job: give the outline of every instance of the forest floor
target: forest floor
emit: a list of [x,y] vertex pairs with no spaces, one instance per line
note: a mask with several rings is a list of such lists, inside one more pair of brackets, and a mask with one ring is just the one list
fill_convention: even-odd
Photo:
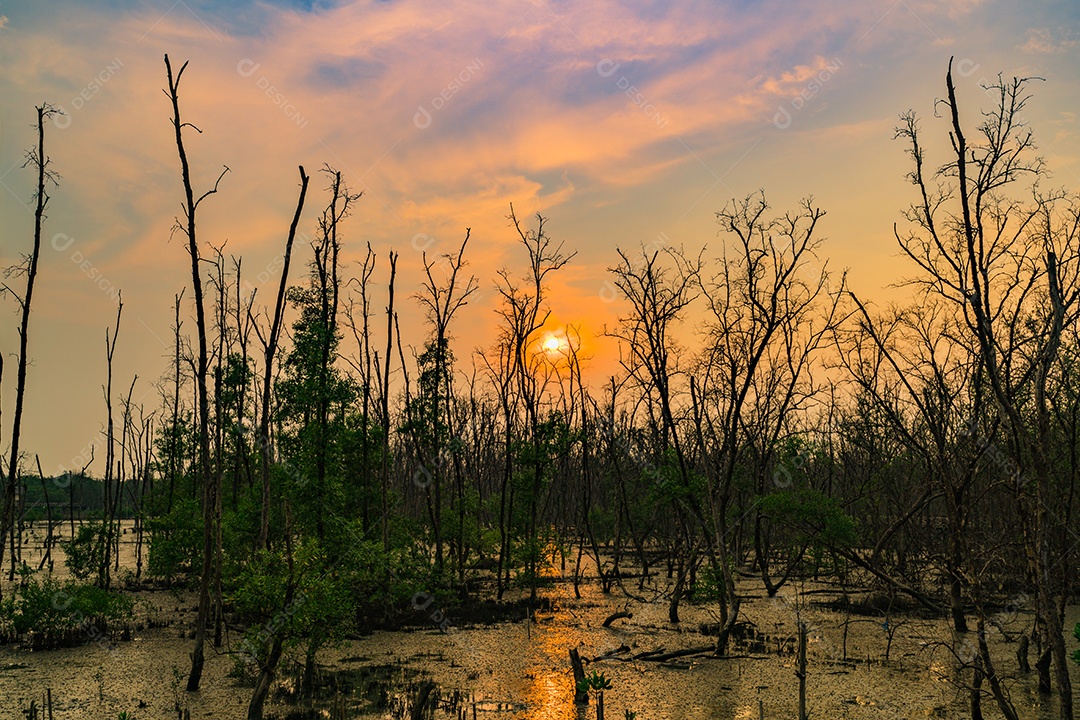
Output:
[[[623,720],[631,710],[638,720],[669,718],[796,718],[798,684],[793,640],[800,616],[809,626],[807,695],[811,718],[969,718],[968,694],[955,675],[954,640],[947,620],[882,602],[859,613],[829,606],[843,595],[843,588],[812,582],[786,584],[777,598],[767,598],[759,579],[740,580],[746,636],[730,648],[730,657],[691,656],[660,663],[631,657],[661,647],[667,652],[712,644],[708,626],[718,622],[715,607],[683,603],[678,624],[668,622],[665,575],[655,576],[639,591],[636,578],[623,581],[634,600],[617,587],[605,596],[595,581],[581,584],[581,599],[575,597],[572,582],[554,567],[550,586],[540,590],[545,602],[531,617],[482,625],[456,620],[453,607],[442,614],[440,597],[415,612],[415,627],[354,638],[319,653],[319,684],[313,700],[298,700],[299,663],[287,660],[266,709],[268,718],[336,717],[329,709],[344,705],[347,718],[407,718],[419,687],[427,680],[435,682],[436,718],[568,720],[595,717],[595,700],[586,710],[574,705],[569,650],[575,647],[588,662],[585,672],[602,671],[613,685],[605,694],[606,717]],[[21,718],[30,701],[51,690],[55,720],[108,720],[126,712],[128,718],[176,718],[189,709],[191,717],[244,718],[252,689],[232,673],[237,662],[227,649],[241,640],[234,631],[219,650],[210,645],[200,693],[184,692],[196,606],[193,592],[138,591],[139,628],[130,640],[39,653],[0,645],[0,718]],[[1033,673],[1018,674],[1015,653],[1018,637],[1031,627],[1032,613],[1021,604],[998,611],[988,638],[992,656],[1022,718],[1053,720],[1057,702],[1036,692]],[[1001,717],[990,695],[982,701],[987,718]],[[602,627],[607,616],[623,609],[634,615]],[[1066,628],[1080,620],[1080,607],[1069,607]]]

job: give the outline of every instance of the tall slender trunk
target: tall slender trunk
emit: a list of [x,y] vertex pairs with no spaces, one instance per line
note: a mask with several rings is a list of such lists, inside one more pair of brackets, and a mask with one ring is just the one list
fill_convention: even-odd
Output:
[[394,289],[395,285],[397,253],[391,252],[389,256],[390,274],[388,289],[387,320],[387,341],[383,372],[381,407],[382,421],[381,494],[382,513],[381,524],[383,547],[387,576],[389,576],[390,530],[389,486],[390,466],[389,468],[390,441],[389,384],[394,331]]
[[208,196],[217,192],[218,185],[228,168],[223,171],[213,188],[196,199],[193,191],[189,165],[183,141],[183,127],[179,106],[178,89],[182,75],[187,66],[186,61],[175,76],[167,54],[164,60],[166,66],[176,143],[181,166],[185,198],[183,209],[186,222],[182,228],[186,235],[190,260],[198,339],[198,350],[195,373],[198,414],[198,476],[201,480],[203,520],[203,558],[199,586],[199,602],[191,669],[186,687],[189,692],[197,691],[200,685],[204,663],[204,648],[210,609],[210,585],[213,574],[216,499],[215,474],[212,470],[210,453],[209,404],[207,388],[208,358],[206,320],[200,262],[201,258],[196,229],[196,213],[198,205]]
[[109,567],[113,540],[112,531],[112,524],[115,511],[112,484],[114,479],[115,441],[112,395],[113,360],[120,327],[123,305],[122,300],[118,300],[115,329],[110,339],[109,331],[106,329],[106,345],[107,375],[106,384],[103,389],[107,415],[106,436],[106,466],[104,478],[103,505],[103,514],[100,534],[98,540],[101,557],[101,561],[98,570],[98,586],[107,590],[110,584]]
[[21,429],[25,400],[29,322],[40,253],[43,221],[49,198],[45,191],[46,182],[50,177],[44,143],[44,120],[55,112],[49,105],[37,106],[37,129],[38,141],[36,150],[31,152],[31,160],[38,170],[33,248],[28,258],[25,294],[20,298],[21,314],[19,329],[19,352],[16,373],[16,393],[7,476],[5,485],[3,511],[0,517],[0,567],[3,567],[5,532],[14,535],[15,525],[14,505],[19,473]]
[[271,415],[270,410],[271,389],[274,363],[283,320],[285,301],[292,250],[307,191],[309,178],[305,173],[303,166],[299,166],[301,185],[297,206],[290,226],[283,258],[283,266],[276,299],[274,315],[264,346],[264,362],[258,443],[260,447],[262,496],[261,503],[260,530],[258,544],[259,549],[266,549],[269,541],[270,488],[270,467],[272,459],[272,450],[270,436]]

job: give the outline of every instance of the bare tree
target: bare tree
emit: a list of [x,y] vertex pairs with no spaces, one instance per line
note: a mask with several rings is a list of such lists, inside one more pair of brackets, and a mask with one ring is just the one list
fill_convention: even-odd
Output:
[[260,449],[262,498],[258,547],[266,550],[269,540],[270,490],[270,468],[272,461],[272,449],[270,437],[270,405],[273,371],[283,320],[285,301],[292,250],[304,204],[309,178],[305,173],[303,166],[299,166],[300,181],[301,185],[297,205],[289,230],[283,255],[283,265],[274,308],[274,312],[267,335],[263,337],[255,323],[255,329],[263,345],[263,372],[258,442]]
[[[381,498],[382,510],[381,525],[384,555],[389,558],[390,546],[390,440],[391,421],[389,405],[391,362],[396,317],[394,310],[397,253],[392,251],[389,254],[389,270],[388,297],[386,309],[387,325],[387,337],[381,386],[381,411],[382,433],[381,464]],[[387,564],[385,576],[389,577],[390,569]],[[402,358],[401,366],[403,373],[406,367]],[[400,332],[397,339],[400,345]],[[406,394],[408,382],[406,377]]]
[[[798,210],[773,219],[767,216],[769,208],[763,193],[734,202],[717,214],[723,232],[732,239],[723,252],[716,276],[702,284],[710,312],[709,339],[695,391],[695,426],[710,450],[703,458],[711,510],[711,542],[719,575],[721,628],[715,649],[722,655],[740,609],[734,574],[741,518],[731,522],[737,472],[753,442],[758,441],[758,496],[765,492],[763,471],[770,467],[793,413],[806,410],[821,389],[813,374],[814,359],[840,320],[839,290],[831,289],[828,267],[815,264],[820,241],[815,231],[824,212],[806,199]],[[757,510],[752,507],[742,518]]]
[[[377,382],[377,370],[371,347],[370,323],[371,311],[368,286],[376,266],[377,257],[368,242],[364,259],[358,263],[360,267],[359,276],[350,280],[356,284],[355,295],[359,297],[359,301],[351,296],[345,308],[346,318],[356,344],[358,356],[354,361],[349,355],[343,356],[360,377],[361,393],[361,420],[365,435],[371,425],[373,385]],[[365,439],[361,448],[361,466],[366,478],[370,478],[371,460],[371,444]],[[368,532],[370,519],[369,505],[366,496],[361,510],[363,527]],[[356,316],[357,304],[362,315],[358,324]]]
[[1051,442],[1049,382],[1059,364],[1063,330],[1077,320],[1080,285],[1080,243],[1075,202],[1063,193],[1042,191],[1037,182],[1045,173],[1042,160],[1034,155],[1034,137],[1021,117],[1030,97],[1026,89],[1032,78],[1001,79],[984,88],[996,105],[984,114],[970,142],[961,120],[950,60],[946,81],[947,99],[937,101],[946,108],[951,144],[951,159],[929,177],[923,170],[924,153],[915,114],[905,113],[897,135],[908,142],[913,169],[909,176],[920,197],[906,215],[912,229],[896,236],[902,250],[921,270],[917,280],[926,290],[955,304],[978,351],[990,397],[1010,453],[1019,467],[1030,468],[1030,484],[1016,477],[1016,497],[1028,552],[1028,570],[1036,599],[1036,633],[1041,687],[1048,690],[1052,658],[1062,720],[1072,720],[1073,710],[1069,663],[1063,635],[1064,605],[1068,590],[1070,559],[1064,540],[1070,517],[1058,515],[1055,497],[1064,490]]
[[[460,285],[458,276],[465,264],[463,256],[472,231],[467,228],[465,237],[456,254],[445,254],[438,260],[429,260],[425,251],[422,258],[426,280],[422,281],[422,291],[415,295],[433,329],[433,338],[426,353],[430,355],[432,366],[426,389],[431,406],[431,446],[429,456],[420,461],[432,466],[428,471],[430,482],[425,483],[425,490],[431,500],[431,516],[435,542],[435,564],[437,577],[442,577],[444,562],[442,520],[443,504],[442,500],[444,467],[450,452],[444,446],[444,425],[446,437],[454,437],[450,408],[444,408],[452,399],[451,387],[452,381],[453,357],[449,347],[449,328],[454,316],[478,289],[477,278],[471,274]],[[446,278],[438,282],[432,273],[438,267]]]
[[[908,521],[939,499],[944,501],[949,547],[942,557],[949,582],[949,609],[956,632],[967,632],[964,592],[967,548],[976,501],[987,489],[977,487],[980,455],[986,447],[971,449],[970,420],[986,414],[983,377],[978,351],[963,335],[962,320],[951,305],[936,296],[920,296],[915,306],[874,315],[854,293],[848,294],[856,306],[855,320],[850,329],[837,334],[839,360],[868,398],[872,398],[888,425],[915,457],[920,458],[928,470],[926,487],[910,489],[915,498],[910,507],[877,538],[872,553],[858,560],[872,564],[878,577],[907,593],[907,586],[881,565],[881,550]],[[922,593],[908,593],[928,606]],[[987,438],[979,435],[977,444],[984,445]]]
[[[540,431],[542,382],[537,364],[536,334],[546,323],[550,313],[547,304],[547,281],[550,274],[562,268],[577,253],[564,254],[561,243],[555,245],[545,231],[546,218],[538,214],[536,230],[526,230],[518,220],[511,205],[509,219],[528,255],[529,273],[521,282],[515,280],[507,269],[500,270],[498,288],[503,304],[497,312],[503,320],[499,342],[503,349],[509,381],[514,384],[524,412],[524,424],[531,447],[528,508],[525,532],[528,549],[526,556],[526,574],[530,581],[530,601],[536,601],[538,556],[537,537],[540,497],[547,465]],[[512,451],[509,428],[514,425],[514,418],[508,416],[505,420],[508,427],[507,438],[506,479],[511,478]],[[509,549],[509,533],[504,533],[502,556],[507,557]],[[512,515],[512,494],[505,517]],[[504,409],[511,410],[509,404],[504,402]]]
[[676,384],[686,371],[675,360],[681,352],[673,337],[676,324],[682,320],[687,309],[701,293],[701,255],[689,260],[682,252],[667,248],[649,253],[643,248],[640,259],[630,257],[622,249],[616,249],[622,261],[610,271],[616,275],[615,284],[630,304],[630,309],[609,334],[620,340],[625,354],[620,360],[625,372],[635,382],[650,408],[656,405],[660,413],[659,436],[655,439],[660,452],[650,467],[653,471],[649,480],[655,485],[668,484],[666,449],[672,449],[678,490],[667,494],[672,500],[676,523],[673,546],[677,571],[669,607],[670,622],[679,622],[679,607],[688,574],[694,563],[693,525],[706,524],[706,517],[696,496],[690,489],[693,484],[690,451],[676,414]]
[[116,321],[111,337],[107,327],[106,332],[106,384],[102,387],[106,410],[106,466],[103,478],[103,516],[98,540],[100,563],[98,570],[98,586],[107,590],[110,584],[109,566],[111,557],[111,549],[114,540],[112,523],[116,508],[112,502],[114,481],[119,485],[120,479],[116,477],[116,439],[113,408],[112,388],[113,378],[113,363],[121,322],[123,306],[122,298],[118,298]]
[[217,192],[220,181],[229,170],[225,167],[212,188],[196,198],[182,133],[185,127],[201,132],[196,126],[182,121],[179,104],[179,84],[188,63],[184,63],[175,75],[167,54],[164,59],[167,71],[168,87],[166,93],[172,104],[175,137],[181,168],[185,199],[182,205],[184,221],[177,220],[177,228],[184,233],[188,243],[198,339],[198,352],[195,361],[195,379],[197,396],[199,461],[198,476],[201,480],[204,529],[203,563],[200,576],[198,613],[191,669],[186,690],[193,692],[199,689],[204,662],[204,647],[210,611],[210,584],[213,576],[215,511],[217,492],[210,451],[209,405],[207,387],[208,363],[207,331],[202,280],[201,253],[197,236],[196,213],[201,202]]
[[[5,271],[5,281],[0,287],[3,293],[9,293],[15,297],[20,307],[19,350],[16,372],[16,394],[6,481],[3,496],[3,511],[0,517],[0,567],[2,567],[5,542],[9,536],[12,540],[12,573],[15,566],[15,500],[21,461],[21,431],[25,402],[28,355],[29,324],[41,247],[42,230],[50,197],[46,189],[49,183],[56,187],[59,177],[54,171],[49,169],[50,159],[45,152],[44,133],[45,120],[61,112],[47,103],[37,107],[37,147],[27,152],[25,166],[29,165],[37,171],[35,219],[33,245],[30,253],[24,258],[24,262]],[[26,278],[25,290],[19,294],[7,284],[6,279],[24,273]]]

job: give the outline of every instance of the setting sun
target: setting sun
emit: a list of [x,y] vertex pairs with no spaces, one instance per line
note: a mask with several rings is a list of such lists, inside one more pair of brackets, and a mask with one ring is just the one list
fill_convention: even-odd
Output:
[[50,718],[92,720],[149,715],[275,717],[581,718],[621,718],[873,716],[999,717],[1074,720],[1080,641],[1080,369],[1080,2],[719,0],[713,2],[458,0],[0,0],[0,501],[0,666],[27,672],[0,672],[0,717]]
[[558,353],[564,349],[564,341],[555,335],[549,335],[542,343],[542,349],[548,353]]

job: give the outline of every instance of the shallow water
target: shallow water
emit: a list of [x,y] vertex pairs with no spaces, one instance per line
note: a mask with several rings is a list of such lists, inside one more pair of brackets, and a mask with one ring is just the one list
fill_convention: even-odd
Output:
[[[583,658],[593,658],[627,645],[633,654],[662,647],[669,651],[709,644],[713,638],[700,634],[699,625],[719,620],[708,606],[683,605],[679,626],[667,622],[666,577],[654,578],[660,587],[633,592],[653,601],[630,601],[621,591],[604,596],[595,584],[582,585],[582,599],[574,599],[572,585],[552,566],[553,585],[540,593],[551,600],[550,610],[536,612],[532,619],[484,626],[458,624],[452,611],[439,615],[440,598],[416,613],[422,629],[374,633],[320,653],[320,688],[315,703],[294,701],[299,666],[287,661],[267,708],[267,717],[333,717],[330,709],[344,705],[346,718],[406,718],[422,681],[434,681],[439,700],[435,718],[466,718],[560,720],[595,717],[595,703],[586,709],[575,706],[567,651],[577,646]],[[868,616],[846,615],[813,602],[835,598],[839,590],[812,583],[785,586],[779,598],[767,599],[756,579],[739,583],[745,599],[740,616],[766,637],[760,644],[732,647],[733,658],[689,657],[669,663],[605,660],[585,666],[603,672],[613,684],[605,694],[606,717],[622,720],[629,709],[641,720],[665,718],[772,718],[796,716],[795,658],[789,643],[800,616],[810,625],[808,692],[811,718],[913,718],[969,716],[967,693],[954,682],[954,662],[945,645],[953,643],[948,621],[903,614]],[[102,720],[126,711],[138,718],[177,717],[177,708],[190,710],[192,717],[244,717],[251,690],[229,675],[234,663],[227,651],[209,648],[201,693],[183,693],[192,641],[180,635],[190,633],[196,611],[192,593],[141,592],[141,614],[169,619],[171,626],[138,631],[130,642],[96,643],[73,649],[31,653],[8,646],[0,647],[0,717],[18,717],[29,701],[51,687],[55,717],[70,720]],[[1023,719],[1052,720],[1057,703],[1049,697],[1042,708],[1031,675],[1016,676],[1015,645],[994,629],[989,644]],[[996,616],[1002,630],[1014,639],[1032,622],[1030,610],[1023,607]],[[626,607],[634,616],[601,628],[605,617]],[[133,564],[134,544],[123,544],[122,564]],[[982,702],[987,718],[999,716],[992,697]],[[1066,627],[1080,620],[1080,607],[1070,607]],[[884,659],[888,629],[894,632],[888,663]]]

